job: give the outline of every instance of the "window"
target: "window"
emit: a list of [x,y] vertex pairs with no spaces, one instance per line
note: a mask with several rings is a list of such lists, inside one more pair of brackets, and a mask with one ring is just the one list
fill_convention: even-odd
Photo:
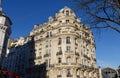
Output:
[[66,37],[66,43],[69,44],[70,44],[70,37]]
[[50,41],[50,48],[51,46],[51,39]]
[[58,58],[58,63],[61,63],[62,61],[62,59],[60,58]]
[[67,58],[66,62],[69,63],[71,62],[71,57],[67,57]]
[[77,38],[75,38],[75,43],[77,43]]
[[66,23],[69,23],[69,20],[66,20]]
[[47,67],[48,65],[48,60],[45,61],[46,65]]
[[67,69],[67,77],[72,77],[70,69]]
[[51,55],[51,50],[50,48],[48,54]]
[[49,54],[48,50],[46,50],[46,54]]
[[59,37],[58,45],[60,45],[62,43],[62,39],[60,38]]
[[70,51],[70,46],[67,46],[66,49],[66,51]]
[[82,59],[82,65],[84,65],[84,59]]
[[50,37],[52,37],[52,32],[50,32]]
[[60,69],[58,71],[57,77],[62,77],[61,73],[62,75],[62,73]]
[[62,21],[59,21],[59,23],[62,23]]
[[69,11],[66,11],[66,16],[69,16]]
[[49,32],[47,32],[46,38],[50,37],[49,36]]
[[48,41],[46,41],[46,47],[48,47]]
[[59,33],[61,32],[61,29],[58,29]]
[[51,64],[51,59],[49,59],[49,67]]

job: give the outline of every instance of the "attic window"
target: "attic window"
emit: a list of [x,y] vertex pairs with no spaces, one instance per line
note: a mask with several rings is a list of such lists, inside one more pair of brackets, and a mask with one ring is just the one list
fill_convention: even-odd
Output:
[[66,16],[69,16],[69,11],[67,9],[66,14]]

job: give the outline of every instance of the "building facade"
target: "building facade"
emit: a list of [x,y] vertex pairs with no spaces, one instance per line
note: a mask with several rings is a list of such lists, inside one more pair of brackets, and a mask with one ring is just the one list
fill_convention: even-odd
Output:
[[1,67],[3,62],[4,56],[5,58],[7,48],[7,44],[9,37],[11,33],[11,27],[12,23],[10,19],[9,20],[9,16],[8,18],[2,11],[2,9],[0,6],[0,69]]
[[[35,52],[34,65],[29,71],[29,73],[27,76],[27,78],[100,78],[99,76],[99,72],[96,66],[96,61],[95,48],[94,38],[92,33],[90,29],[81,23],[81,21],[77,18],[75,14],[70,8],[66,7],[65,7],[59,11],[54,17],[50,17],[48,22],[45,23],[41,25],[35,25],[31,33],[30,31],[30,36],[34,36],[34,40],[35,48],[34,46]],[[43,65],[44,69],[41,69]],[[45,68],[45,71],[40,71],[43,70],[44,70]],[[45,67],[44,66],[45,63]]]
[[[7,71],[15,73],[19,75],[20,77],[21,78],[25,78],[26,70],[29,64],[29,57],[32,57],[28,54],[30,54],[31,48],[33,50],[31,46],[33,46],[32,42],[32,38],[30,37],[21,37],[18,39],[9,40],[8,49],[9,52],[8,53],[6,56],[6,58],[4,60],[3,64],[3,68],[6,68]],[[14,78],[10,76],[11,77],[6,77],[9,78]]]
[[[75,13],[69,8],[67,7],[65,7],[59,11],[54,17],[49,17],[49,21],[41,25],[36,24],[28,37],[21,37],[21,38],[17,40],[12,40],[14,41],[9,44],[9,52],[7,58],[6,56],[6,61],[4,64],[9,71],[12,71],[20,75],[21,78],[101,78],[101,75],[99,75],[99,70],[96,66],[96,57],[95,52],[96,46],[95,48],[94,38],[92,33],[90,29],[86,26],[82,24],[80,20],[76,17]],[[13,66],[11,66],[12,64],[13,62]]]

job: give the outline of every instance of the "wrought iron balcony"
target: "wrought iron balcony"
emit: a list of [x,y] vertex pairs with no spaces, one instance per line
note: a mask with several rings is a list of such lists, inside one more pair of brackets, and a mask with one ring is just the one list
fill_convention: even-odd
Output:
[[75,52],[75,55],[79,56],[79,53]]
[[50,36],[48,35],[45,37],[48,38]]
[[86,55],[84,55],[84,57],[90,60],[90,59],[91,58]]
[[57,75],[57,77],[62,77],[62,75]]
[[49,67],[54,67],[54,64],[50,64]]
[[58,45],[61,45],[63,43],[60,41],[59,40]]
[[80,78],[79,74],[78,76],[77,74],[77,78]]
[[74,75],[68,74],[67,73],[67,77],[72,77]]
[[38,56],[38,57],[35,58],[37,59],[42,59],[42,56]]
[[44,57],[49,57],[51,55],[49,54],[45,54]]
[[57,55],[62,55],[62,51],[60,51],[55,54]]

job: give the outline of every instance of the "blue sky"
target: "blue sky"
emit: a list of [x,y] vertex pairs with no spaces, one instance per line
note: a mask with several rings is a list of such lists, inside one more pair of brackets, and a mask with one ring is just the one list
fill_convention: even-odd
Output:
[[[65,6],[67,6],[71,8],[72,9],[74,9],[72,4],[69,3],[64,1],[65,0],[3,0],[2,7],[3,7],[3,11],[5,12],[7,16],[9,16],[13,23],[12,27],[12,31],[11,38],[17,38],[21,36],[25,36],[29,35],[29,33],[33,28],[35,23],[36,24],[41,24],[47,21],[49,16],[54,16],[56,12],[57,12],[62,8]],[[120,63],[120,40],[120,34],[110,29],[103,29],[105,30],[100,30],[102,31],[101,34],[94,32],[96,47],[96,54],[98,65],[104,67],[110,67],[117,68]],[[78,17],[82,19],[85,19],[80,12],[75,12]]]

